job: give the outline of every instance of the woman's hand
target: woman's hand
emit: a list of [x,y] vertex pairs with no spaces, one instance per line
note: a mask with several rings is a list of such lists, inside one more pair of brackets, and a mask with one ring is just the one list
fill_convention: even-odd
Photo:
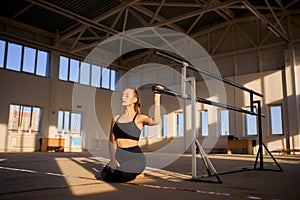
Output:
[[111,159],[109,163],[110,169],[112,173],[113,173],[116,168],[120,166],[120,165],[116,159]]
[[154,88],[154,104],[156,105],[160,105],[160,97],[161,95],[159,91],[155,90],[156,88],[162,90],[164,89],[164,87],[160,85],[156,85]]
[[157,86],[153,86],[152,89],[154,92],[154,94],[160,94],[159,90],[158,92],[157,89],[162,90],[164,90],[164,87],[160,85],[155,85]]

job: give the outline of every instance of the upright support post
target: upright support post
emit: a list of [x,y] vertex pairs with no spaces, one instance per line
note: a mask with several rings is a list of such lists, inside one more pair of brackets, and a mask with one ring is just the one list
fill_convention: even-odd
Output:
[[[186,89],[187,83],[191,84],[190,85],[190,90],[191,96],[190,94],[191,108],[191,142],[192,164],[192,180],[201,181],[197,179],[197,163],[196,161],[197,157],[196,147],[200,148],[199,149],[199,154],[201,157],[204,163],[207,170],[209,176],[214,175],[217,177],[217,183],[222,183],[222,182],[217,173],[217,172],[208,158],[206,154],[201,145],[197,139],[197,128],[196,130],[197,122],[197,106],[196,85],[196,79],[195,77],[191,77],[187,78],[186,71],[188,64],[184,62],[183,61],[182,76],[182,80],[181,84],[182,96],[184,100],[184,130],[186,130],[186,99],[188,99],[188,94],[187,96]],[[185,134],[185,140],[187,139]],[[212,175],[211,171],[212,169],[213,173]]]
[[181,72],[182,72],[181,81],[181,90],[184,100],[187,96],[186,89],[186,80],[187,82],[186,77],[187,79],[186,74],[188,64],[184,62],[183,61],[183,66]]
[[263,169],[264,168],[263,161],[263,150],[262,133],[262,116],[261,112],[262,114],[261,107],[261,101],[259,100],[254,102],[257,103],[258,107],[258,126],[259,142],[259,146],[260,162],[260,169]]
[[192,78],[187,79],[187,81],[190,81],[191,87],[191,126],[192,146],[191,145],[192,157],[192,177],[194,180],[197,176],[196,153],[196,144],[195,140],[197,140],[196,133],[196,126],[197,118],[196,95],[196,90],[195,92],[196,86],[196,82],[195,77],[190,77]]
[[[184,129],[186,132],[186,111],[187,113],[186,106],[186,100],[188,96],[186,92],[186,89],[187,83],[190,83],[191,89],[191,138],[192,144],[191,142],[192,160],[192,177],[194,180],[197,176],[197,172],[196,153],[196,145],[195,141],[196,137],[196,121],[197,123],[196,114],[196,81],[195,77],[191,77],[187,78],[186,72],[187,66],[188,68],[188,63],[183,62],[182,72],[181,83],[181,89],[184,101]],[[185,134],[185,141],[187,140],[187,136]]]
[[283,171],[283,170],[271,153],[265,145],[264,146],[262,135],[262,118],[261,101],[259,100],[255,101],[252,102],[255,103],[256,103],[258,107],[258,125],[259,143],[259,149],[257,154],[255,163],[254,168],[255,170],[257,164],[258,156],[260,156],[260,170],[265,170],[264,167],[264,163],[263,148],[265,148],[267,152],[271,157],[277,166],[278,166],[279,170],[279,171]]
[[254,112],[254,99],[253,95],[254,97],[253,92],[250,92],[250,103],[251,107],[249,108],[252,110],[250,110],[253,114]]

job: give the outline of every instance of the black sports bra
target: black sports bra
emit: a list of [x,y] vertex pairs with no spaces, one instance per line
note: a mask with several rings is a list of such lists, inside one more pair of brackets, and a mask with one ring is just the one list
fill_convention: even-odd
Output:
[[138,141],[141,133],[141,131],[137,126],[135,123],[135,120],[137,116],[137,114],[136,114],[133,119],[132,121],[124,123],[119,123],[118,121],[121,116],[120,114],[120,116],[115,123],[114,127],[113,128],[113,133],[115,137],[115,139],[120,139],[118,138],[127,139],[132,139]]

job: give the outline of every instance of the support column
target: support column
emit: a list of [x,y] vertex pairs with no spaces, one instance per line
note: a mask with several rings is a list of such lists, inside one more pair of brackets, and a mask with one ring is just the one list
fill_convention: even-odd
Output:
[[285,68],[283,72],[284,104],[285,112],[284,116],[285,120],[284,128],[286,137],[286,148],[290,149],[291,148],[300,148],[299,133],[300,113],[299,108],[300,110],[299,99],[299,93],[297,94],[298,89],[299,91],[299,84],[296,78],[296,73],[295,73],[297,69],[296,64],[295,51],[293,48],[285,49]]
[[58,112],[56,108],[56,87],[59,75],[59,58],[60,54],[59,53],[55,51],[51,51],[50,62],[49,76],[50,80],[49,97],[49,107],[48,125],[48,133],[43,135],[43,137],[54,137],[57,133],[57,112]]

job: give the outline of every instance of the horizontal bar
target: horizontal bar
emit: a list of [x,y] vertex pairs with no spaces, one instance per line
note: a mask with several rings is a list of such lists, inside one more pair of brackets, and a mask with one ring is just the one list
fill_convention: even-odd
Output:
[[167,54],[157,51],[156,50],[156,54],[163,57],[173,61],[180,64],[184,66],[185,65],[190,69],[194,71],[196,71],[206,75],[207,76],[211,77],[220,81],[222,81],[230,85],[246,91],[250,93],[250,94],[254,94],[258,96],[263,97],[263,95],[250,89],[229,80],[208,72],[204,70],[199,69],[193,66],[186,62],[185,62],[173,57],[174,56],[168,55]]
[[[258,116],[258,113],[253,112],[239,108],[229,105],[224,104],[222,103],[216,102],[201,98],[197,97],[196,96],[196,101],[200,103],[202,103],[214,106],[224,108],[230,110],[247,114]],[[190,95],[188,95],[184,96],[183,94],[173,91],[166,89],[161,89],[156,86],[153,86],[152,89],[155,92],[157,92],[168,95],[178,97],[185,99],[191,100],[192,99]]]

